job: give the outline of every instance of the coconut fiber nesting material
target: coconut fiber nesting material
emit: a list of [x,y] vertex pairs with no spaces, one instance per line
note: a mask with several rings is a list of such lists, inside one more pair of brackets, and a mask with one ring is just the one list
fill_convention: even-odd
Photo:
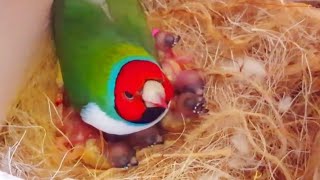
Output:
[[301,2],[286,2],[274,0],[220,0],[143,0],[150,25],[181,35],[181,39],[174,50],[179,53],[189,53],[194,57],[194,68],[201,69],[205,75],[205,95],[210,112],[198,120],[187,124],[182,133],[169,133],[165,144],[147,148],[138,152],[139,166],[127,169],[114,169],[102,170],[87,165],[80,160],[69,160],[68,152],[57,148],[55,138],[58,131],[53,122],[61,115],[52,102],[58,90],[56,79],[58,70],[50,33],[34,58],[39,58],[42,62],[37,67],[17,99],[16,104],[8,115],[7,124],[1,131],[1,166],[3,170],[23,178],[30,178],[34,177],[63,179],[69,177],[77,179],[86,178],[109,179],[268,179],[313,179],[318,179],[319,140],[318,136],[320,117],[320,100],[319,96],[320,86],[320,10]]

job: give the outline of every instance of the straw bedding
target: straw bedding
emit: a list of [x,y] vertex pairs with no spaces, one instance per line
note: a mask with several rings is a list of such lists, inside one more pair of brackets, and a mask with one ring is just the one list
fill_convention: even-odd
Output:
[[320,11],[301,3],[289,3],[273,0],[262,1],[258,0],[143,0],[151,27],[161,28],[181,35],[181,42],[174,48],[177,53],[191,54],[194,58],[193,68],[204,70],[206,84],[206,96],[210,113],[187,125],[182,133],[168,133],[166,143],[138,151],[139,166],[127,169],[115,169],[103,170],[88,166],[81,161],[71,161],[67,158],[69,151],[62,151],[56,147],[55,137],[58,132],[53,122],[61,116],[52,102],[58,90],[56,82],[57,64],[49,33],[34,58],[40,58],[41,62],[36,67],[8,115],[7,124],[1,132],[1,169],[23,178],[55,178],[62,179],[68,177],[78,179],[87,178],[110,179],[249,179],[310,179],[318,177],[319,139],[318,135],[320,119],[320,25]]

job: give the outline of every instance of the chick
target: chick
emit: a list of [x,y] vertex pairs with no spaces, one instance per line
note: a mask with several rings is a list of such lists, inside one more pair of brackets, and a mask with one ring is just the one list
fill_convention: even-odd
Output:
[[310,5],[313,7],[318,8],[320,8],[320,2],[316,0],[292,0],[292,2],[298,3],[302,3]]
[[113,142],[111,143],[118,142],[124,142],[133,147],[145,148],[146,147],[158,144],[162,144],[163,143],[163,139],[157,126],[155,126],[157,125],[153,126],[144,130],[132,134],[124,135],[118,135],[104,134],[105,139],[109,142]]
[[169,112],[166,116],[160,123],[161,127],[166,130],[170,132],[182,132],[182,131],[188,123],[204,114],[208,113],[210,111],[204,106],[206,105],[205,100],[203,97],[190,92],[185,92],[178,95],[174,98],[174,103],[171,108]]
[[175,57],[175,54],[173,52],[172,48],[180,41],[181,37],[172,33],[159,30],[160,29],[154,29],[152,33],[155,39],[155,44],[156,48],[159,52],[164,54],[164,59],[173,58]]
[[136,152],[128,143],[121,141],[123,142],[109,142],[107,148],[106,152],[105,150],[105,155],[113,167],[118,168],[126,168],[132,166],[137,166],[138,164],[138,162],[136,156]]
[[188,120],[196,118],[200,115],[208,112],[209,110],[205,108],[204,89],[205,83],[203,77],[199,71],[190,69],[186,69],[185,65],[191,65],[191,56],[186,55],[184,56],[180,55],[176,55],[173,51],[173,47],[181,40],[180,36],[175,35],[171,33],[162,31],[156,29],[152,32],[156,42],[156,47],[158,51],[160,58],[160,62],[163,70],[172,83],[175,89],[175,97],[171,104],[170,111],[166,116],[160,123],[161,127],[168,131],[175,132],[179,132],[183,129],[185,124]]
[[108,143],[108,148],[106,152],[107,157],[113,167],[120,168],[134,166],[138,165],[138,161],[136,157],[136,152],[134,148],[143,148],[154,145],[163,143],[163,139],[157,126],[154,126],[149,128],[132,134],[124,135],[113,135],[104,133],[104,137]]
[[[68,137],[68,141],[63,137],[58,138],[60,146],[65,146],[69,147],[74,146],[80,147],[81,152],[80,150],[72,154],[73,159],[76,159],[82,157],[83,162],[90,165],[94,167],[98,164],[102,168],[110,168],[110,166],[117,168],[120,168],[139,165],[136,157],[136,153],[134,149],[127,143],[123,141],[117,141],[117,138],[113,137],[107,138],[108,142],[104,141],[103,143],[107,148],[101,148],[100,141],[101,143],[100,135],[99,131],[93,127],[83,122],[79,113],[75,111],[72,107],[68,107],[68,99],[65,93],[64,95],[63,102],[64,107],[63,110],[63,121],[61,124],[57,124],[61,131]],[[61,147],[62,150],[65,147]],[[70,142],[72,144],[67,144]],[[100,150],[103,149],[103,152]]]
[[189,118],[193,118],[197,117],[201,114],[207,113],[209,110],[205,108],[205,100],[203,96],[190,92],[184,92],[177,96],[176,103],[175,111],[176,111],[180,113],[185,117]]
[[204,92],[204,88],[205,84],[204,80],[199,71],[193,70],[184,70],[179,73],[175,79],[173,83],[175,90],[176,95],[175,102],[176,100],[174,112],[175,110],[177,113],[181,113],[184,117],[189,118],[194,118],[201,114],[209,112],[207,111],[209,110],[205,108],[206,102],[205,103]]
[[100,134],[99,136],[99,131],[93,127],[83,122],[81,118],[79,113],[75,111],[72,107],[64,107],[62,116],[64,121],[57,123],[57,125],[61,131],[62,132],[64,133],[67,138],[68,136],[68,141],[64,138],[65,139],[65,143],[64,144],[69,147],[75,146],[78,145],[84,145],[88,139],[98,139],[99,141]]
[[205,84],[204,80],[199,71],[193,70],[186,70],[182,71],[178,74],[173,82],[174,87],[175,89],[175,93],[178,95],[187,92],[193,93],[199,96],[203,96],[204,92],[204,88]]
[[142,148],[158,144],[162,144],[164,141],[163,137],[161,135],[159,130],[157,126],[153,126],[149,128],[132,134],[128,136],[127,140],[130,145],[134,147],[138,147]]

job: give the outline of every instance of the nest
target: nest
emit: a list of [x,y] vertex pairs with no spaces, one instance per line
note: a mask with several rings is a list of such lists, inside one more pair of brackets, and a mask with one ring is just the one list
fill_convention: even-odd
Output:
[[55,178],[62,179],[68,177],[79,179],[86,178],[109,179],[279,179],[318,178],[318,174],[319,140],[318,135],[320,119],[320,44],[320,11],[302,3],[285,3],[281,1],[271,0],[220,0],[144,0],[143,2],[151,25],[181,35],[181,41],[174,50],[193,55],[196,68],[204,70],[206,80],[206,98],[211,112],[188,125],[182,133],[168,133],[170,137],[164,145],[158,145],[138,152],[139,166],[127,169],[115,169],[101,170],[90,167],[80,161],[68,161],[66,157],[69,152],[59,150],[55,144],[55,136],[58,131],[54,124],[54,119],[59,118],[59,113],[52,102],[58,90],[55,80],[57,73],[57,63],[52,46],[51,38],[49,33],[35,58],[41,58],[41,63],[37,65],[33,74],[19,96],[14,106],[8,115],[7,124],[1,132],[1,169],[22,178]]

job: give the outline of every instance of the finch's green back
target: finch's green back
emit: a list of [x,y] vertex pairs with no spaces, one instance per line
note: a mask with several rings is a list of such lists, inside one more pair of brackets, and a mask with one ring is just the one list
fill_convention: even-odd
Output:
[[154,46],[152,37],[146,22],[145,16],[138,0],[110,0],[106,1],[96,0],[55,0],[53,7],[53,30],[57,54],[60,60],[61,68],[65,86],[71,101],[75,107],[80,108],[89,102],[95,102],[104,108],[106,101],[106,93],[111,96],[112,95],[106,83],[110,78],[115,79],[111,72],[114,67],[122,60],[130,56],[143,57],[153,59]]

